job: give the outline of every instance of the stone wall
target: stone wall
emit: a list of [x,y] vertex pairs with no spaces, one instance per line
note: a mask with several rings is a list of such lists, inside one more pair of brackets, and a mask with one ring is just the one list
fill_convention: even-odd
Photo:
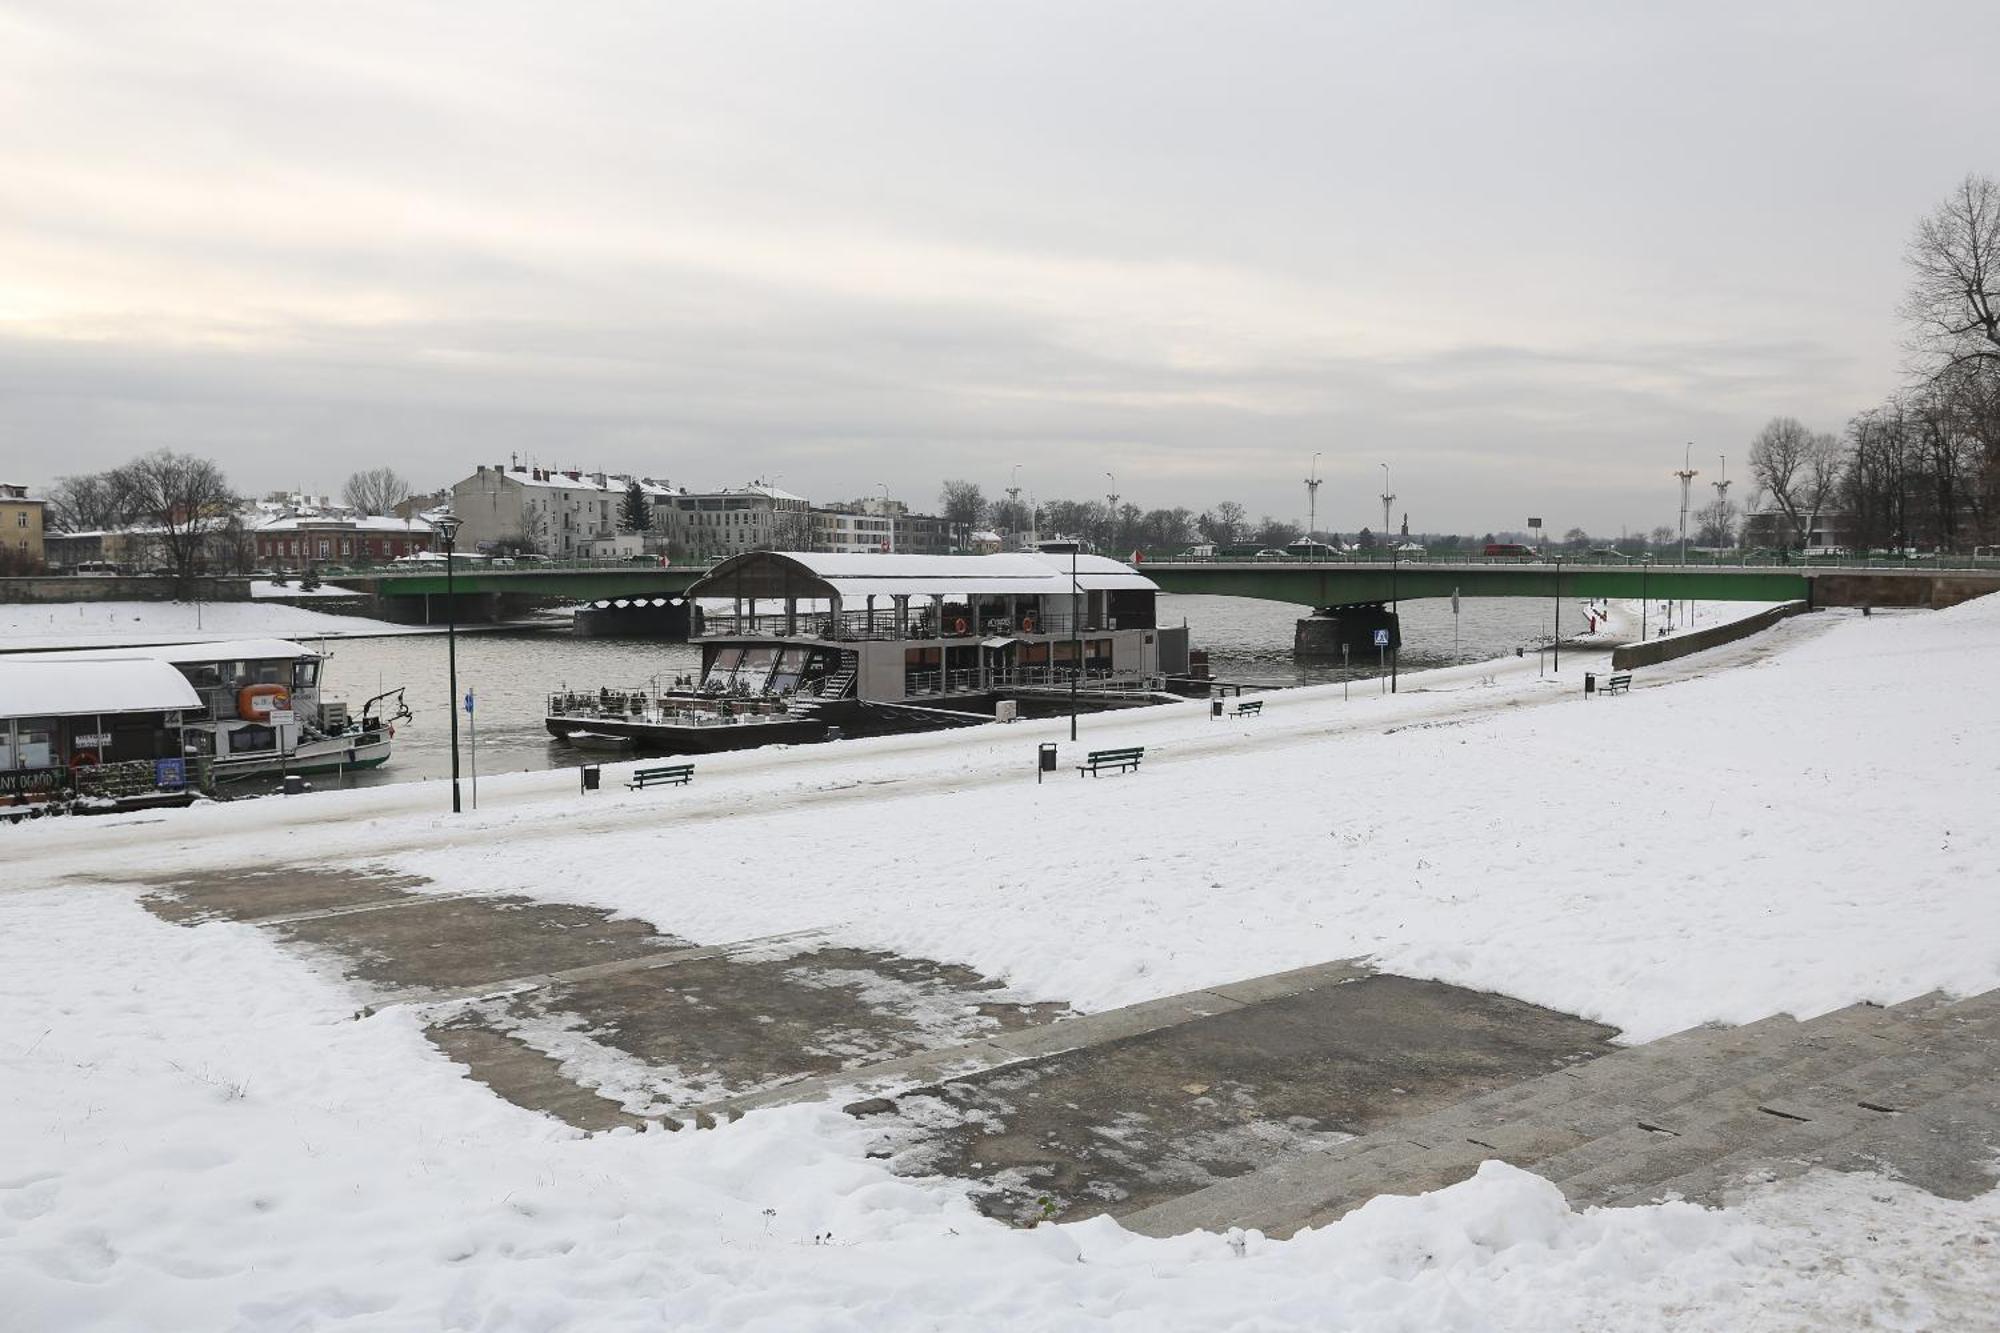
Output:
[[1792,602],[1760,612],[1744,619],[1683,635],[1624,646],[1613,650],[1612,665],[1614,670],[1625,671],[1638,667],[1655,665],[1755,635],[1785,619],[1812,610],[1806,602]]
[[151,601],[196,600],[216,602],[250,600],[250,580],[243,577],[204,577],[194,581],[193,596],[177,598],[174,579],[166,576],[140,575],[99,576],[71,575],[0,578],[0,603],[42,603],[100,601]]
[[1815,607],[1864,607],[1940,609],[2000,590],[2000,574],[1990,576],[1957,574],[1943,575],[1919,571],[1892,571],[1812,574],[1810,599]]

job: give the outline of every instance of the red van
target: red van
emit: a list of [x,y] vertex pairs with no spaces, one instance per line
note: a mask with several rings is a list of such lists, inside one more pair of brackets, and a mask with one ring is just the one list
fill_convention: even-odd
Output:
[[1510,557],[1528,559],[1536,558],[1539,552],[1527,545],[1512,543],[1489,543],[1484,546],[1483,554],[1488,557]]

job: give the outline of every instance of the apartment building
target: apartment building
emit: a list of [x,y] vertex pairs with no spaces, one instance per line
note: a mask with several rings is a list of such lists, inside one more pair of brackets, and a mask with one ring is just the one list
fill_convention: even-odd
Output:
[[44,533],[45,519],[45,502],[38,498],[29,498],[26,486],[0,483],[0,550],[5,550],[7,566],[38,567],[45,561]]

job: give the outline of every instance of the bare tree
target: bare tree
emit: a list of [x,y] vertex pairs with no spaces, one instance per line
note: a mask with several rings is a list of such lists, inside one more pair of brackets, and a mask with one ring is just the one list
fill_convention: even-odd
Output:
[[942,517],[961,528],[968,530],[979,526],[986,514],[987,504],[980,486],[975,482],[959,479],[949,479],[943,482],[939,497]]
[[1990,178],[1971,174],[1918,226],[1905,255],[1913,278],[1901,312],[1911,325],[1911,345],[1931,374],[1972,363],[2000,363],[2000,185]]
[[1725,499],[1717,499],[1702,507],[1698,512],[1697,540],[1701,545],[1713,548],[1725,548],[1733,545],[1736,509],[1735,505]]
[[1298,525],[1266,515],[1261,518],[1251,539],[1266,548],[1282,548],[1299,539],[1303,534],[1303,529]]
[[66,532],[94,531],[128,526],[141,516],[132,478],[126,468],[105,472],[60,478],[48,493],[47,518],[50,528]]
[[1241,504],[1233,501],[1223,501],[1201,515],[1197,522],[1201,532],[1211,543],[1228,545],[1243,542],[1248,534],[1250,527],[1247,515]]
[[343,501],[350,507],[366,515],[386,515],[391,513],[396,505],[410,496],[413,490],[408,482],[391,467],[380,467],[353,473],[343,487]]
[[1752,441],[1748,465],[1757,487],[1768,492],[1787,525],[1787,544],[1806,545],[1840,486],[1843,456],[1837,438],[1829,434],[1812,432],[1794,417],[1773,418]]
[[186,593],[196,575],[202,570],[207,539],[227,526],[240,502],[220,469],[210,460],[161,450],[136,460],[120,470],[130,478],[140,515],[157,528],[157,542],[181,593]]

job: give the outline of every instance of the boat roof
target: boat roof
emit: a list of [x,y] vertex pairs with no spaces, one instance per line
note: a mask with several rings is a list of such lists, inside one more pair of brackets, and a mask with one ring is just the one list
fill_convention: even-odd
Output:
[[870,597],[1013,594],[1031,596],[1069,595],[1074,591],[1122,590],[1157,591],[1157,584],[1129,565],[1103,556],[1075,556],[1075,582],[1069,554],[1023,553],[943,556],[889,553],[833,553],[756,551],[725,559],[687,590],[690,597],[816,598],[836,596],[849,603]]
[[241,639],[191,643],[69,650],[32,654],[38,660],[125,660],[146,659],[175,664],[249,660],[319,658],[321,654],[297,642],[273,639]]
[[156,660],[47,660],[47,655],[12,655],[0,658],[0,714],[17,718],[201,709],[202,700],[185,678],[168,662]]

